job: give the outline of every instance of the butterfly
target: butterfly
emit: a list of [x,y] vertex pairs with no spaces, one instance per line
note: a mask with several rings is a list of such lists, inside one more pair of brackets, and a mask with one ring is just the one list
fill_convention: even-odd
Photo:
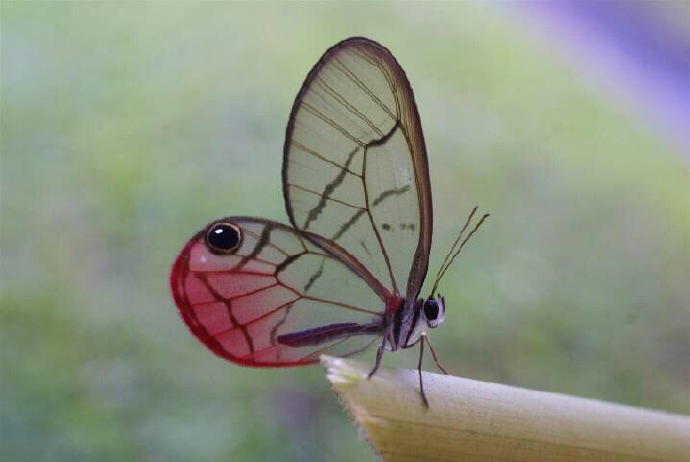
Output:
[[429,346],[438,367],[445,373],[425,333],[445,321],[445,297],[433,295],[443,274],[466,242],[488,215],[484,215],[464,240],[460,240],[475,212],[475,207],[442,264],[429,297],[418,298],[428,269],[433,223],[431,190],[426,148],[414,95],[405,73],[388,49],[369,39],[354,36],[329,48],[308,74],[296,98],[287,124],[282,173],[283,192],[290,226],[262,218],[231,216],[212,221],[188,241],[175,260],[170,276],[171,291],[180,315],[193,334],[215,354],[238,365],[257,367],[283,367],[315,364],[322,354],[348,357],[378,342],[377,360],[370,376],[379,368],[384,350],[393,351],[419,344],[419,383],[423,405],[429,406],[422,384],[421,365],[425,341]]

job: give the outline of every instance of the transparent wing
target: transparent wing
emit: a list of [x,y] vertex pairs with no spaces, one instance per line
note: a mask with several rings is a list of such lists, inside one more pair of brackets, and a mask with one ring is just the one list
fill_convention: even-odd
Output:
[[[262,367],[300,365],[316,362],[320,354],[326,353],[341,356],[351,355],[369,346],[383,330],[384,308],[394,297],[382,286],[355,260],[333,244],[278,223],[260,219],[241,217],[229,217],[212,223],[189,241],[175,261],[170,278],[171,288],[180,314],[194,335],[211,350],[225,359],[245,365]],[[208,245],[208,233],[219,223],[228,224],[237,231],[237,247],[228,253],[219,253]]]
[[381,45],[364,38],[351,38],[329,49],[308,75],[295,101],[288,125],[284,150],[283,185],[287,212],[293,226],[301,230],[313,232],[335,242],[367,267],[372,274],[395,294],[404,294],[409,298],[417,296],[427,271],[432,231],[432,208],[426,152],[419,118],[412,91],[404,72],[390,52]]

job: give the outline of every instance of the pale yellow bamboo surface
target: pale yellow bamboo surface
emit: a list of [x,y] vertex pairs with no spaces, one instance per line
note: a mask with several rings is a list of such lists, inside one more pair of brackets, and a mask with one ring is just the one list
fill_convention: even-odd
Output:
[[326,368],[328,379],[374,449],[386,462],[411,461],[499,461],[503,462],[524,461],[675,461],[690,462],[690,417],[671,414],[553,393],[534,391],[498,384],[481,382],[452,376],[424,373],[424,383],[430,406],[428,410],[423,407],[419,396],[417,371],[381,368],[371,380],[365,378],[372,366],[345,359],[323,356],[321,361]]

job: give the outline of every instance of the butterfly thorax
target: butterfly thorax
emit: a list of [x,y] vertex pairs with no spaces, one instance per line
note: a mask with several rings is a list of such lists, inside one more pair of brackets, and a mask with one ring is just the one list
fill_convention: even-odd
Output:
[[386,338],[387,348],[392,351],[402,348],[407,348],[417,343],[422,333],[426,332],[427,328],[434,328],[443,322],[445,314],[445,300],[440,294],[437,298],[403,299],[400,300],[400,308],[389,318],[389,322],[386,329]]

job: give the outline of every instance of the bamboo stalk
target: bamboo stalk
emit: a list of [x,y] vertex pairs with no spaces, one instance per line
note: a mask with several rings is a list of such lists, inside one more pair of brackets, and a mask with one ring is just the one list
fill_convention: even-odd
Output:
[[387,462],[412,461],[554,461],[690,461],[690,417],[671,414],[553,393],[534,391],[498,384],[481,382],[452,376],[424,373],[423,377],[430,408],[424,409],[419,395],[417,371],[382,368],[368,381],[369,366],[346,359],[323,356],[321,360],[327,371],[327,378],[377,453]]

